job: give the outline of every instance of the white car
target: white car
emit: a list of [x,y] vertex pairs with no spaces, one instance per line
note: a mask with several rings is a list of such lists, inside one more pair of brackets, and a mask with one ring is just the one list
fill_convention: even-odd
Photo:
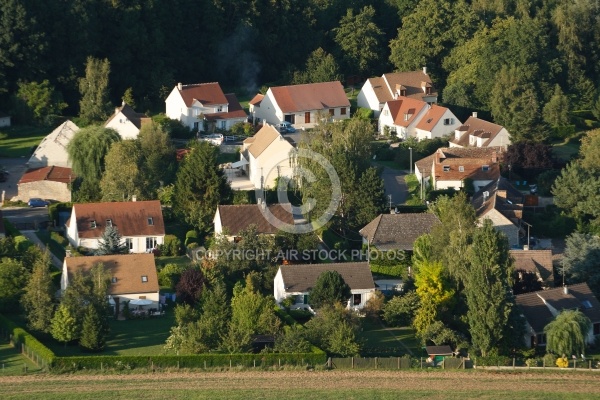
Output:
[[220,146],[223,142],[224,138],[222,134],[211,134],[207,135],[199,136],[199,140],[203,141],[207,141],[212,144],[216,146]]

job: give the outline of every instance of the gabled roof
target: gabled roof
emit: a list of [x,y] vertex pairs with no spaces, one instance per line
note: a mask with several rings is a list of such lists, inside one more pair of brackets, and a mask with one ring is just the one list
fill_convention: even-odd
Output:
[[441,345],[443,346],[426,346],[426,350],[428,355],[432,356],[439,355],[452,355],[454,354],[450,346],[446,345]]
[[254,158],[258,158],[275,140],[285,140],[281,134],[272,126],[266,123],[252,138],[248,138],[243,142],[247,144],[250,143],[248,150]]
[[[439,149],[441,156],[448,165],[452,165],[452,164],[460,166],[461,161],[458,159],[475,160],[479,159],[480,166],[485,164],[485,160],[490,160],[495,152],[500,161],[502,154],[502,147],[496,147],[479,148],[475,147],[463,148],[457,147],[448,147]],[[423,175],[426,178],[430,176],[433,163],[435,161],[437,152],[420,160],[415,163],[419,170]]]
[[[406,97],[422,100],[423,97],[428,97],[437,96],[437,91],[433,86],[430,76],[421,70],[416,71],[399,72],[383,74],[381,83],[386,86],[386,90],[376,91],[380,103],[384,103],[393,99],[393,95],[396,91],[396,86],[403,86],[406,91]],[[430,94],[425,94],[422,87],[423,82],[431,87]]]
[[27,164],[31,168],[53,165],[65,167],[70,167],[70,162],[68,161],[67,146],[70,141],[79,129],[79,127],[71,121],[67,120],[55,129],[42,140],[30,158]]
[[424,131],[429,132],[436,126],[448,109],[448,108],[433,104],[423,116],[420,120],[416,126],[416,128]]
[[[117,228],[121,236],[161,236],[165,235],[165,230],[160,201],[148,201],[111,202],[76,204],[72,205],[75,213],[78,232],[79,237],[83,239],[100,238],[106,227],[106,221],[111,220],[112,225]],[[69,224],[74,223],[70,219]],[[152,221],[148,220],[152,217]]]
[[[64,261],[67,269],[67,273],[71,276],[78,270],[82,270],[85,272],[91,271],[92,267],[100,263],[110,272],[112,278],[116,278],[116,281],[110,284],[109,290],[109,294],[114,295],[120,295],[136,293],[157,293],[159,288],[154,257],[154,254],[139,253],[141,254],[114,255],[73,257],[66,257]],[[146,282],[142,281],[142,276],[148,277]]]
[[279,221],[290,225],[294,225],[294,220],[290,203],[284,204],[276,204],[268,205],[267,208],[276,220],[272,220],[272,217],[266,213],[262,206],[257,204],[237,205],[219,205],[217,211],[220,218],[222,227],[225,234],[233,236],[237,235],[243,230],[247,228],[251,225],[255,225],[259,234],[275,234],[279,232],[277,226]]
[[522,313],[535,332],[539,333],[543,332],[544,327],[554,319],[554,316],[546,304],[550,305],[554,309],[559,312],[564,309],[578,309],[592,321],[592,323],[600,322],[600,304],[586,283],[572,285],[567,287],[567,294],[563,287],[556,288],[530,293],[522,294],[515,296],[517,305],[521,308]]
[[414,242],[418,237],[424,234],[430,233],[432,227],[440,222],[438,218],[434,214],[426,213],[408,213],[406,214],[381,214],[359,231],[362,237],[368,240],[370,244],[383,251],[390,250],[401,250],[412,251]]
[[289,293],[304,293],[310,291],[314,286],[319,276],[326,271],[335,271],[339,273],[351,290],[363,290],[376,289],[369,266],[367,262],[351,262],[348,263],[314,264],[292,265],[281,265],[280,269],[283,280],[285,291]]
[[[499,161],[502,149],[499,147],[493,147],[481,148],[472,147],[468,148],[439,148],[434,155],[432,167],[436,181],[460,181],[469,178],[475,180],[497,180],[500,176]],[[482,166],[488,166],[487,171]],[[436,160],[439,154],[439,162]]]
[[225,95],[228,105],[228,111],[219,113],[206,114],[205,117],[208,120],[220,120],[241,118],[245,118],[248,116],[243,109],[237,98],[235,94],[231,93]]
[[522,218],[524,199],[524,195],[517,189],[505,178],[500,177],[480,189],[473,197],[471,202],[476,211],[477,217],[483,217],[493,209],[497,210],[516,225],[518,225],[518,220]]
[[469,136],[473,136],[480,137],[486,140],[482,143],[482,147],[486,147],[498,134],[503,128],[501,125],[496,124],[471,116],[462,126],[457,129],[458,131],[463,132],[458,140],[453,138],[449,141],[462,147],[468,147],[470,142]]
[[43,180],[65,183],[72,183],[76,178],[72,173],[71,168],[67,168],[55,166],[48,166],[39,168],[31,169],[25,172],[17,184],[31,183],[29,182],[45,181]]
[[265,95],[258,93],[249,101],[249,105],[255,105],[260,106],[260,104],[264,98],[264,96]]
[[277,104],[283,113],[301,112],[305,111],[320,110],[339,107],[351,107],[343,87],[339,81],[333,81],[331,82],[326,82],[295,85],[275,87],[271,87],[270,90]]
[[409,126],[410,124],[414,122],[415,118],[423,109],[427,107],[427,103],[420,100],[400,96],[397,100],[392,100],[387,102],[391,117],[393,118],[395,125],[405,127]]
[[211,105],[227,104],[227,99],[218,82],[213,82],[211,83],[204,83],[198,84],[182,85],[180,90],[177,86],[179,92],[187,107],[191,107],[196,100],[206,106]]
[[114,113],[106,122],[103,126],[107,126],[120,112],[132,123],[140,130],[143,123],[144,124],[150,122],[151,118],[142,113],[138,113],[131,107],[128,104],[124,103],[121,107],[116,108]]
[[552,250],[549,249],[545,250],[510,250],[510,253],[514,260],[514,270],[523,270],[527,272],[538,274],[545,283],[550,283],[554,282]]

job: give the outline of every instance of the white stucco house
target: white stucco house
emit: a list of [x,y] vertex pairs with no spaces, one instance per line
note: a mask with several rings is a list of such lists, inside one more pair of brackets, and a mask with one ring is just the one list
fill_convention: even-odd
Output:
[[165,229],[160,201],[131,201],[129,202],[111,202],[76,204],[72,206],[71,216],[66,224],[66,236],[72,246],[77,247],[81,246],[90,249],[97,249],[99,240],[107,226],[116,227],[131,253],[146,253],[151,252],[164,242]]
[[249,179],[256,188],[274,188],[277,178],[282,177],[291,179],[293,176],[293,168],[290,162],[290,158],[295,152],[294,146],[271,125],[266,124],[252,137],[244,140],[240,155],[240,161]]
[[336,120],[341,120],[350,118],[350,103],[340,81],[325,82],[275,87],[270,87],[264,96],[258,95],[253,98],[250,105],[250,112],[256,122],[264,122],[273,125],[286,121],[291,123],[297,128],[313,128],[321,119]]
[[64,258],[61,280],[61,294],[68,288],[70,280],[77,271],[88,273],[95,265],[102,264],[110,275],[111,282],[108,290],[109,296],[108,301],[115,306],[116,315],[118,314],[124,301],[143,299],[151,301],[147,306],[149,308],[158,306],[159,298],[159,287],[154,254],[128,254],[126,255],[108,255],[100,256],[68,257]]
[[274,296],[277,303],[281,304],[283,300],[289,297],[294,297],[294,303],[291,308],[297,309],[300,308],[311,309],[309,302],[309,293],[314,286],[319,276],[326,271],[335,271],[339,273],[351,290],[351,298],[348,299],[347,308],[359,310],[364,307],[375,291],[375,286],[368,262],[351,262],[349,263],[315,264],[291,265],[284,265],[280,266],[274,280]]
[[417,139],[418,140],[439,138],[451,135],[461,124],[460,120],[456,117],[450,109],[435,104],[428,105],[428,110],[420,119],[417,123],[414,130],[414,134]]
[[389,73],[384,74],[380,77],[370,78],[366,81],[357,96],[357,107],[366,108],[373,110],[375,118],[378,118],[386,102],[396,99],[401,96],[423,101],[431,105],[437,102],[438,91],[434,88],[431,78],[427,73],[426,66],[422,70],[414,71]]
[[166,115],[172,119],[178,120],[190,129],[205,132],[211,132],[215,129],[229,130],[234,124],[247,121],[247,116],[234,93],[224,94],[218,82],[206,83],[185,85],[178,83],[166,99]]
[[503,147],[505,150],[511,143],[509,132],[503,126],[477,118],[477,112],[473,112],[472,116],[468,118],[466,122],[455,129],[453,135],[449,142],[449,147]]
[[71,164],[68,158],[67,146],[79,128],[76,124],[69,120],[67,120],[55,129],[42,140],[26,164],[30,169],[44,167],[48,166],[71,167]]
[[107,121],[104,125],[105,128],[111,128],[118,132],[122,139],[135,139],[139,134],[142,125],[151,122],[151,119],[144,114],[138,113],[131,107],[124,102],[123,102],[122,106],[115,108],[115,112]]

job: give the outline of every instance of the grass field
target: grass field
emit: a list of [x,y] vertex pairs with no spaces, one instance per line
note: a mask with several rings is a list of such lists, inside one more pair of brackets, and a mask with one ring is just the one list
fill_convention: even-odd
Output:
[[359,334],[359,339],[364,340],[364,348],[368,354],[363,354],[363,356],[400,356],[412,352],[415,357],[420,356],[420,347],[414,336],[414,332],[411,328],[405,327],[386,327],[379,322],[368,319],[362,321],[362,330]]
[[417,371],[346,371],[335,370],[329,371],[252,371],[206,372],[168,372],[148,374],[114,375],[105,374],[85,375],[31,375],[14,377],[0,377],[0,399],[30,399],[34,398],[53,399],[166,399],[320,399],[448,399],[452,400],[512,398],[521,399],[597,399],[600,395],[600,374],[582,371],[528,372],[469,370],[449,371],[439,370]]
[[10,158],[25,157],[29,156],[33,150],[52,129],[45,127],[38,127],[14,126],[12,127],[0,128],[0,157],[6,157]]
[[581,143],[579,138],[570,138],[561,143],[554,144],[552,150],[555,157],[565,162],[570,160],[570,159],[578,154]]

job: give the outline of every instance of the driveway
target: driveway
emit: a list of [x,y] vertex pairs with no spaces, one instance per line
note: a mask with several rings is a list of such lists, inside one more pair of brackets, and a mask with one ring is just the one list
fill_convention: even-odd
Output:
[[389,205],[389,195],[391,195],[392,205],[404,204],[408,196],[408,189],[404,179],[404,177],[408,174],[407,171],[397,170],[386,167],[384,167],[382,177],[384,181],[386,201]]
[[[10,200],[18,194],[18,189],[17,184],[20,179],[27,168],[26,163],[29,159],[24,157],[22,158],[0,158],[0,164],[9,172],[7,182],[0,182],[0,196],[0,200]],[[1,198],[3,192],[4,194],[4,199]]]

